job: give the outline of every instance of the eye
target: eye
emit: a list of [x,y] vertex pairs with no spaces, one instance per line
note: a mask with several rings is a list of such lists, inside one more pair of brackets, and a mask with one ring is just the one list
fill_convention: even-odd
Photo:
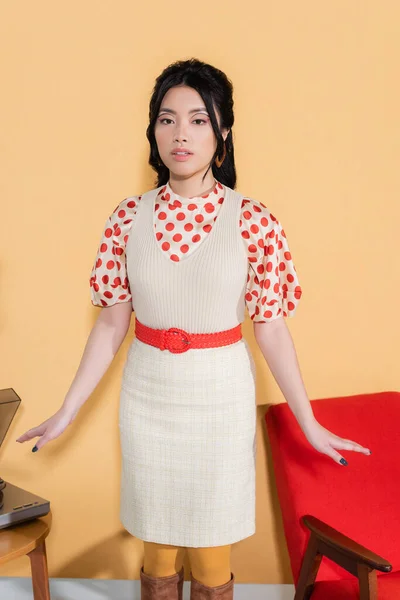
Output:
[[[159,119],[160,124],[161,123],[164,123],[164,121],[168,121],[172,122],[172,119],[166,118],[163,118]],[[207,121],[199,118],[200,119],[196,119],[192,122],[196,122],[200,121],[202,123],[207,123]]]

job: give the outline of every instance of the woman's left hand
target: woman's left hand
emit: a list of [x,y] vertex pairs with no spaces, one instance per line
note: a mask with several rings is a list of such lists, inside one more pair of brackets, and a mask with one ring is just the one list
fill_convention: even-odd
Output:
[[344,457],[334,449],[343,450],[348,450],[362,453],[367,455],[371,454],[370,450],[351,440],[339,437],[322,426],[319,422],[314,420],[312,423],[308,424],[302,428],[305,435],[310,444],[318,451],[331,457],[336,462],[345,466],[348,464]]

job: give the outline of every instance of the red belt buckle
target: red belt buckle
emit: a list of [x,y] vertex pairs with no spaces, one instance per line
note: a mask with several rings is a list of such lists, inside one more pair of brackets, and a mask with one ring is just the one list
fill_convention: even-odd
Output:
[[[190,334],[182,329],[172,327],[167,330],[162,330],[162,345],[161,350],[167,349],[173,353],[182,353],[187,351],[191,343]],[[181,341],[181,347],[177,347],[176,342]],[[187,338],[185,339],[179,338],[179,335]],[[175,342],[172,344],[169,342]]]

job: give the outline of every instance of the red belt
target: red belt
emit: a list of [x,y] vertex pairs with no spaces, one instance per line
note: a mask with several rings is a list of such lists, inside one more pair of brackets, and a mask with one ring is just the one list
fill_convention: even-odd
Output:
[[135,333],[137,338],[141,341],[164,350],[167,349],[173,353],[180,353],[185,352],[191,348],[198,348],[215,347],[227,345],[237,342],[242,338],[241,324],[230,329],[214,333],[189,333],[184,330],[174,327],[167,329],[155,329],[141,324],[135,316]]

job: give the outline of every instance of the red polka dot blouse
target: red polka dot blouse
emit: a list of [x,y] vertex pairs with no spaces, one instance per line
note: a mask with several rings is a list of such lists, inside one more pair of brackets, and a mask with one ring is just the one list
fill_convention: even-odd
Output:
[[[268,322],[277,318],[294,316],[302,292],[285,233],[280,223],[263,203],[250,198],[243,197],[239,227],[248,257],[248,271],[245,301],[251,320],[258,322]],[[171,260],[178,261],[184,256],[188,256],[202,241],[211,230],[225,197],[225,188],[217,179],[213,191],[203,196],[187,198],[174,193],[168,183],[161,188],[155,204],[153,221],[156,238],[161,248]],[[94,306],[106,307],[121,302],[131,301],[131,292],[126,270],[125,248],[141,196],[133,196],[124,199],[114,210],[106,222],[90,277],[90,287],[91,301]]]

